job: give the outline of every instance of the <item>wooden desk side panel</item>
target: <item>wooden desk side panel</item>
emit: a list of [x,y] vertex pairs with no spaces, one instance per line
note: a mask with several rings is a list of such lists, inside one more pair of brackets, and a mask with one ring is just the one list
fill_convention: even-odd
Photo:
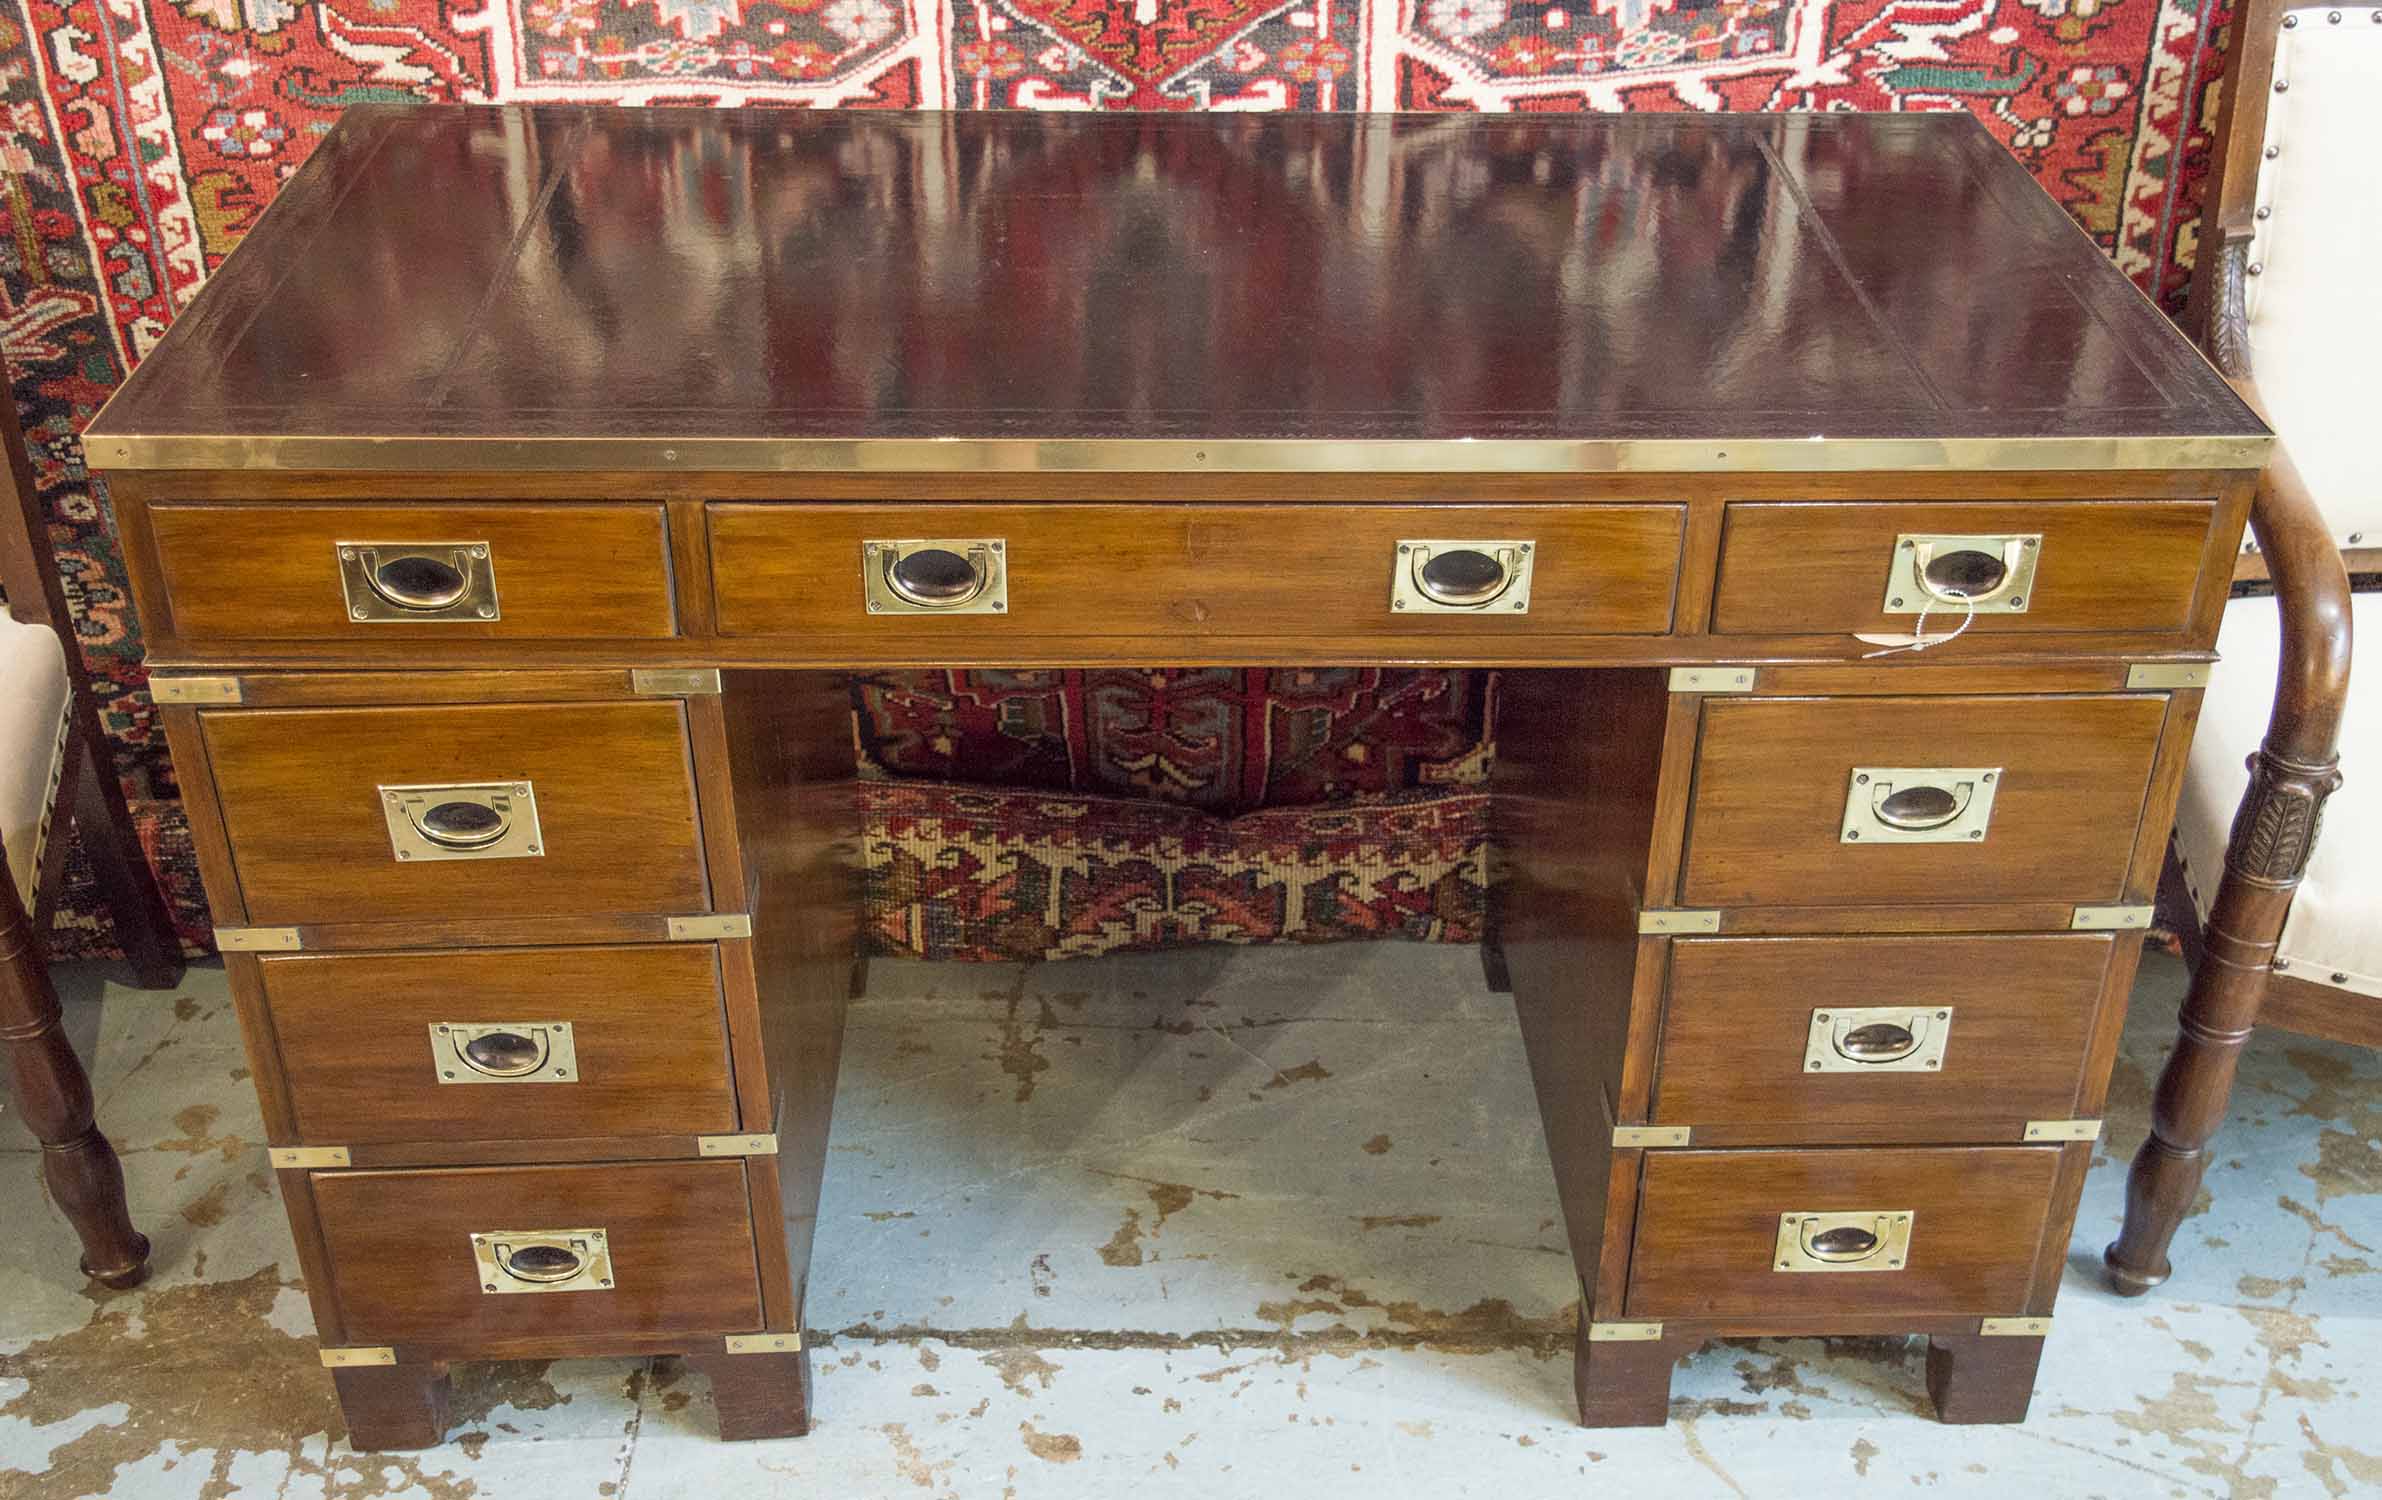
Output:
[[1653,790],[1670,696],[1661,672],[1517,670],[1502,677],[1496,791],[1497,872],[1494,929],[1505,958],[1576,1265],[1592,1287],[1607,1254],[1607,1203],[1613,1187],[1612,1109],[1621,1087],[1641,944],[1636,933],[1639,886],[1655,818]]

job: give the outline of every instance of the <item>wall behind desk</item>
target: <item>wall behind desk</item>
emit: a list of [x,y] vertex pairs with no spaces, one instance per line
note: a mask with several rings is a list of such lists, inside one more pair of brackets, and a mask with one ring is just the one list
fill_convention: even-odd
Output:
[[[349,103],[406,99],[874,107],[1403,110],[1966,109],[1976,113],[2149,295],[2179,309],[2189,271],[2228,4],[2187,0],[1457,0],[481,0],[0,0],[0,333],[96,692],[160,873],[194,949],[208,927],[168,762],[144,688],[140,640],[103,497],[87,477],[76,435]],[[1483,766],[1490,684],[1471,674],[1321,684],[1162,671],[1101,683],[1055,675],[1024,695],[1074,713],[1056,740],[1047,717],[1022,739],[977,685],[921,674],[864,688],[860,718],[879,770],[929,778],[958,804],[872,812],[873,928],[889,946],[978,958],[1053,951],[1053,930],[1102,930],[1102,911],[1134,912],[1117,944],[1342,936],[1384,930],[1464,940],[1477,930],[1478,869],[1460,847],[1473,803],[1457,801],[1416,846],[1357,853],[1297,817],[1218,822],[1192,841],[1215,854],[1191,879],[1077,878],[1067,910],[992,875],[928,898],[907,870],[964,868],[993,848],[1049,871],[1072,863],[1046,833],[1049,792],[1146,793],[1210,816],[1427,793],[1462,799]],[[1252,892],[1250,911],[1341,914],[1304,930],[1250,915],[1226,932],[1148,906],[1196,885]],[[109,952],[104,922],[78,880],[53,943],[61,956]],[[1292,899],[1319,877],[1347,900]],[[1277,722],[1296,726],[1296,764],[1272,734]],[[953,701],[949,734],[934,723],[936,698]]]

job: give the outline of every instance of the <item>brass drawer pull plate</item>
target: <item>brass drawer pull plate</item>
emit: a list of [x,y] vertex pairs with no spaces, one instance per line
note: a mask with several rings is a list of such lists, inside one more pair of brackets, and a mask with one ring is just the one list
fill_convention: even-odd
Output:
[[1825,1073],[1931,1072],[1941,1069],[1954,1015],[1952,1007],[1898,1007],[1823,1008],[1812,1011],[1804,1060],[1806,1072]]
[[1986,834],[2001,773],[2001,767],[1855,767],[1848,791],[1841,833],[1843,843],[1954,843],[1982,841]]
[[605,1230],[587,1229],[491,1231],[469,1236],[482,1290],[486,1294],[515,1294],[607,1290],[613,1287],[613,1272]]
[[1949,608],[1970,610],[1979,614],[2024,614],[2031,604],[2036,566],[2041,550],[2041,533],[2029,534],[1901,534],[1896,537],[1885,594],[1884,613],[1900,615]]
[[864,599],[869,613],[900,614],[968,614],[1005,612],[1007,606],[1005,543],[999,538],[875,540],[862,542]]
[[1817,1213],[1784,1212],[1780,1217],[1773,1260],[1777,1271],[1796,1273],[1878,1272],[1901,1270],[1906,1263],[1913,1216],[1909,1211],[1861,1210]]
[[1535,543],[1524,540],[1401,539],[1395,545],[1391,610],[1410,613],[1527,613]]
[[579,1078],[573,1033],[567,1022],[512,1022],[478,1023],[444,1022],[427,1026],[434,1068],[440,1084],[573,1083]]
[[543,845],[533,785],[528,781],[387,785],[377,787],[396,860],[415,861],[543,857]]
[[441,621],[483,622],[501,619],[490,544],[485,541],[415,542],[342,541],[334,543],[349,619],[362,623]]

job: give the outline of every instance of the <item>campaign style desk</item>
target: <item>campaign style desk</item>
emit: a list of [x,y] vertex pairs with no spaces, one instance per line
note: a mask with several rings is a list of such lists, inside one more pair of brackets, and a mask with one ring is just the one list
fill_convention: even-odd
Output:
[[2021,1418],[2045,1337],[2264,429],[1970,117],[1172,117],[374,108],[349,113],[85,437],[113,496],[321,1341],[360,1448],[437,1440],[449,1360],[679,1352],[709,1370],[728,1437],[805,1431],[804,1298],[854,942],[847,669],[910,665],[1437,663],[1501,667],[1493,975],[1515,995],[1582,1287],[1577,1393],[1587,1423],[1660,1423],[1676,1358],[1719,1335],[1926,1334],[1930,1390],[1947,1421]]

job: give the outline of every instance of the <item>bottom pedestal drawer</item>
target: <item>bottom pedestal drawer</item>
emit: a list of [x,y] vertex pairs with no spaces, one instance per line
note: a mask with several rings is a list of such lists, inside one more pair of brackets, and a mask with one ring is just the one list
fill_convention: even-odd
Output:
[[761,1327],[763,1315],[744,1161],[737,1159],[458,1169],[317,1172],[310,1181],[347,1343],[460,1347],[511,1339],[737,1331]]
[[1630,1319],[1748,1319],[1794,1330],[1834,1317],[2012,1315],[2025,1311],[2060,1175],[2062,1147],[1648,1152],[1644,1169],[1626,1304]]

